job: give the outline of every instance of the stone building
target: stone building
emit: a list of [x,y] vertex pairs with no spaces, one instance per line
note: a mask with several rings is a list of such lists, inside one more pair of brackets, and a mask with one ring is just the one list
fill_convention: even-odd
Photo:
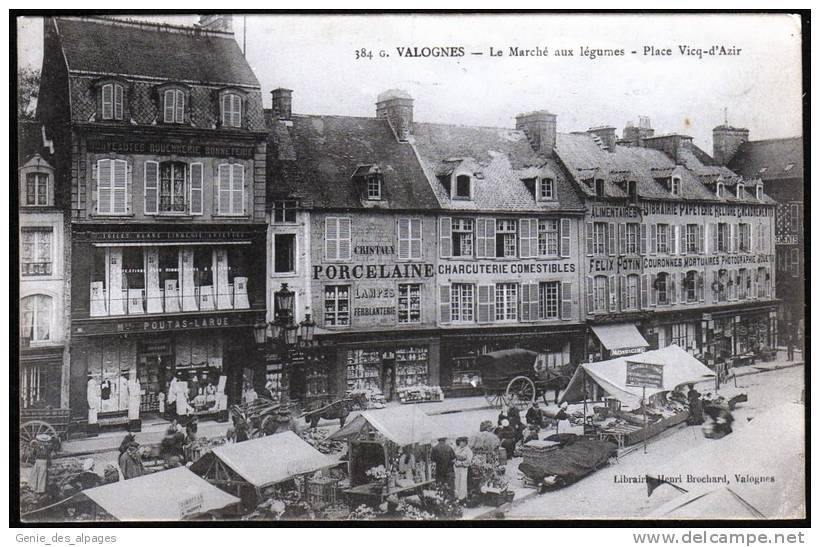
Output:
[[260,356],[253,352],[253,326],[265,318],[265,172],[266,138],[260,86],[230,32],[102,18],[45,18],[45,49],[38,114],[54,144],[53,165],[71,224],[72,246],[70,401],[73,418],[88,421],[90,432],[101,426],[128,423],[133,427],[159,415],[169,397],[170,384],[186,392],[190,408],[179,407],[180,412],[226,416],[227,401],[237,401]]

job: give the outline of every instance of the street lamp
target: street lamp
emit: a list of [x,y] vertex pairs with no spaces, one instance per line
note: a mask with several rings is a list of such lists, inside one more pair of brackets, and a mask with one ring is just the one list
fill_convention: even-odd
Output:
[[305,319],[299,324],[301,341],[304,347],[312,347],[314,339],[316,324],[311,318],[311,313],[306,313]]

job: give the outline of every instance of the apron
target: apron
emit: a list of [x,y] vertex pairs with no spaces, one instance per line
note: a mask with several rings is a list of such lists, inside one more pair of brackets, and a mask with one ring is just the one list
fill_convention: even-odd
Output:
[[40,494],[44,494],[47,488],[48,466],[48,459],[36,459],[30,477],[31,485],[35,493]]

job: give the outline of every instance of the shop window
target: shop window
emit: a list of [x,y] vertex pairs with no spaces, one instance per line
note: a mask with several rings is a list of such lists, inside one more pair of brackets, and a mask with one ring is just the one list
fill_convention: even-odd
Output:
[[221,114],[222,126],[227,127],[238,128],[242,127],[242,99],[238,94],[232,93],[227,93],[221,96]]
[[164,123],[175,123],[180,124],[184,122],[185,106],[185,95],[184,91],[177,89],[169,89],[164,92],[164,103],[163,108],[164,114],[163,119]]
[[213,250],[209,247],[195,247],[193,253],[193,273],[194,283],[197,288],[208,287],[212,287],[213,283]]
[[558,319],[559,315],[559,300],[560,282],[541,282],[539,285],[539,319],[545,320],[554,319]]
[[656,224],[657,238],[657,253],[662,254],[669,254],[669,224]]
[[518,283],[500,283],[495,285],[495,321],[514,321],[518,319]]
[[455,323],[470,323],[474,321],[475,285],[462,283],[456,283],[451,285],[450,297],[451,295],[451,321]]
[[50,177],[48,173],[34,172],[30,172],[25,174],[25,188],[23,205],[28,206],[47,206],[52,204],[50,197]]
[[751,246],[751,231],[750,224],[746,223],[741,223],[737,225],[738,233],[738,243],[740,252],[750,252]]
[[596,276],[593,281],[593,306],[592,313],[599,313],[608,311],[609,300],[608,277],[606,276]]
[[397,222],[398,258],[401,260],[418,260],[422,258],[422,221],[418,218],[399,218]]
[[382,367],[382,353],[378,350],[355,349],[347,352],[346,382],[348,390],[362,390],[381,393],[382,383],[381,373]]
[[395,351],[395,358],[396,388],[427,385],[428,381],[428,368],[429,352],[427,346],[410,346],[406,347],[397,347]]
[[640,224],[636,223],[626,223],[626,243],[625,250],[627,254],[639,254],[640,249],[639,245],[640,229]]
[[46,295],[38,294],[36,295],[28,296],[21,299],[21,320],[20,324],[21,328],[20,334],[21,342],[21,347],[27,347],[30,343],[47,342],[51,340],[51,326],[53,314],[53,299]]
[[351,256],[351,219],[347,217],[327,217],[325,220],[325,260],[350,260]]
[[297,217],[297,201],[293,200],[275,200],[273,208],[274,214],[274,223],[279,224],[295,224]]
[[109,83],[102,86],[101,91],[101,118],[104,120],[123,120],[123,85],[116,83]]
[[296,234],[274,234],[274,247],[273,252],[274,260],[273,269],[274,273],[295,273],[296,269]]
[[128,213],[128,189],[127,176],[128,166],[126,160],[112,159],[102,159],[97,162],[96,174],[97,178],[97,213],[108,215],[122,215]]
[[624,310],[635,310],[639,308],[640,278],[638,274],[631,274],[626,276],[625,280],[626,284],[625,297],[622,305]]
[[53,230],[49,226],[48,228],[23,228],[21,231],[21,254],[20,259],[21,275],[26,276],[48,276],[52,275],[52,268]]
[[559,220],[542,219],[538,221],[538,255],[544,257],[557,257],[559,254]]
[[658,305],[666,305],[670,303],[669,284],[669,274],[662,272],[655,277],[654,288],[656,292],[656,301]]
[[461,219],[457,218],[452,220],[452,239],[453,246],[452,253],[454,257],[473,257],[473,219]]
[[607,251],[607,223],[601,222],[596,222],[593,226],[592,254],[600,256],[601,255],[605,255]]
[[421,284],[398,284],[398,301],[397,305],[398,315],[398,323],[402,324],[413,323],[421,323]]
[[247,260],[247,251],[245,248],[235,247],[229,247],[227,250],[227,265],[228,283],[232,286],[234,285],[237,278],[242,278],[247,279],[248,275]]
[[685,227],[685,248],[687,254],[695,254],[699,252],[699,225],[695,224],[687,224]]
[[670,332],[669,343],[677,345],[686,350],[691,350],[696,349],[696,329],[695,324],[691,322],[685,323],[675,323],[670,326]]
[[218,167],[218,194],[217,205],[218,214],[223,215],[244,215],[245,192],[244,187],[244,165],[240,164],[220,164]]
[[21,364],[19,381],[20,397],[20,408],[31,409],[60,408],[60,393],[61,371],[60,367],[50,364]]
[[349,291],[350,287],[346,285],[326,286],[324,289],[324,318],[326,326],[350,326],[350,295]]
[[458,175],[456,178],[455,191],[453,197],[457,199],[471,199],[472,195],[471,188],[471,177],[468,175]]
[[551,201],[555,200],[555,183],[554,179],[550,178],[542,178],[539,180],[538,191],[539,201]]
[[717,223],[717,252],[730,252],[730,229],[729,224],[725,223]]
[[365,176],[365,181],[367,196],[368,200],[382,200],[382,186],[383,178],[381,173],[373,173]]
[[495,243],[495,247],[496,251],[495,256],[509,258],[516,257],[517,247],[517,224],[516,220],[508,219],[499,219],[496,226]]

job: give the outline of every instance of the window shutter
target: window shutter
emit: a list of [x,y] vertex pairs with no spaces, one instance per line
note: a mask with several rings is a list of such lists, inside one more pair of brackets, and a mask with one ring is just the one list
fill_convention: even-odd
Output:
[[338,217],[327,217],[325,220],[325,260],[337,260],[339,255],[338,244]]
[[203,164],[199,163],[193,163],[190,167],[190,214],[203,214]]
[[475,254],[477,258],[482,258],[486,257],[486,247],[485,243],[486,235],[486,228],[485,219],[480,218],[475,220]]
[[620,289],[620,307],[622,311],[629,308],[628,302],[628,298],[627,275],[619,275],[618,278]]
[[622,255],[626,254],[626,223],[618,223],[619,239],[619,254]]
[[530,258],[532,255],[532,251],[530,243],[531,239],[531,230],[530,219],[520,219],[519,223],[520,229],[519,237],[520,241],[520,258]]
[[698,285],[697,287],[697,291],[699,302],[703,303],[705,299],[705,276],[703,271],[698,272],[697,281]]
[[439,288],[439,299],[440,321],[443,324],[450,323],[451,319],[451,297],[450,293],[451,289],[450,285],[441,285]]
[[110,214],[112,210],[112,160],[106,159],[102,159],[97,162],[97,212],[101,214]]
[[641,274],[641,283],[640,306],[641,309],[647,309],[649,306],[649,274]]
[[244,214],[244,166],[240,164],[233,164],[231,167],[231,213],[234,214],[240,215]]
[[225,214],[229,212],[231,194],[230,183],[231,181],[230,164],[220,164],[218,168],[218,205],[217,209],[219,214]]
[[164,93],[164,116],[163,118],[165,123],[172,123],[174,120],[174,100],[175,90],[166,90]]
[[594,311],[593,281],[593,279],[591,276],[586,276],[586,291],[587,311],[587,315],[592,314]]
[[406,218],[400,218],[397,220],[398,242],[398,258],[401,260],[405,260],[410,258],[410,240],[409,236],[410,228],[410,219]]
[[667,292],[669,295],[668,301],[672,304],[677,304],[677,284],[678,272],[673,272],[667,276]]
[[592,257],[594,248],[593,246],[594,228],[594,224],[591,222],[586,222],[586,239],[587,255]]
[[701,224],[697,224],[697,237],[698,245],[697,249],[699,254],[704,254],[705,250],[705,226]]
[[572,282],[561,282],[561,320],[572,320]]
[[679,234],[678,241],[679,249],[679,254],[683,255],[687,255],[688,235],[688,225],[684,225],[679,227]]
[[[560,253],[561,257],[570,257],[571,253],[571,220],[563,217],[560,222],[560,226],[561,248]],[[537,243],[537,225],[536,227],[536,245]]]
[[113,87],[114,93],[114,118],[118,120],[123,119],[123,87],[115,83]]
[[338,251],[340,260],[351,260],[351,219],[348,217],[338,218]]
[[[539,283],[535,282],[530,283],[530,297],[528,303],[522,301],[522,307],[528,307],[530,315],[532,321],[536,321],[540,319],[539,307],[540,309],[539,292]],[[560,294],[556,296],[560,298]]]
[[616,241],[617,239],[616,223],[610,222],[612,223],[608,223],[608,254],[611,256],[615,256],[617,253]]
[[113,84],[107,84],[102,86],[102,99],[101,103],[102,111],[102,119],[111,119],[113,116]]
[[124,160],[113,160],[113,167],[112,196],[112,212],[116,214],[123,214],[128,212],[127,203],[127,162]]
[[679,254],[679,248],[680,236],[679,226],[675,225],[676,226],[670,226],[669,234],[671,239],[671,243],[669,246],[669,254],[674,255]]
[[649,304],[651,306],[657,306],[657,302],[658,292],[655,286],[656,278],[656,274],[649,274],[649,285],[650,283],[649,292],[650,299]]
[[640,252],[643,256],[647,254],[647,225],[644,223],[640,223]]
[[241,98],[237,95],[232,95],[233,126],[236,127],[241,127],[242,113],[242,102]]
[[729,225],[730,233],[730,246],[729,253],[736,253],[738,248],[737,242],[737,238],[738,232],[737,227],[734,223]]
[[[521,322],[537,320],[537,313],[535,317],[531,316],[530,300],[531,296],[530,293],[532,284],[528,283],[521,283]],[[537,291],[537,285],[536,287],[536,293]]]
[[616,285],[616,276],[611,274],[608,278],[609,304],[609,312],[617,312],[618,310],[617,294]]
[[715,223],[709,223],[709,231],[711,235],[711,248],[707,251],[710,253],[716,253],[719,248],[719,242],[718,225]]
[[410,259],[422,259],[422,220],[418,218],[410,219]]
[[441,217],[439,221],[439,234],[440,238],[439,245],[440,257],[445,258],[449,258],[452,254],[452,221],[450,217]]
[[175,121],[178,123],[182,123],[184,120],[185,100],[185,96],[182,90],[176,90],[175,113]]
[[753,253],[757,250],[757,247],[755,239],[756,232],[754,224],[749,223],[749,237],[748,252]]
[[712,303],[719,303],[719,273],[716,269],[713,273],[712,294]]
[[657,254],[657,235],[658,229],[657,224],[650,224],[650,229],[649,254]]
[[486,258],[492,258],[496,257],[495,247],[496,229],[496,219],[485,219],[485,243],[486,247],[485,254]]
[[[494,286],[490,285],[478,285],[478,310],[477,323],[488,323],[493,321],[495,312],[494,307],[494,294]],[[491,304],[493,305],[491,310]]]
[[157,214],[158,210],[158,190],[159,168],[159,163],[152,161],[146,161],[144,167],[144,214]]

